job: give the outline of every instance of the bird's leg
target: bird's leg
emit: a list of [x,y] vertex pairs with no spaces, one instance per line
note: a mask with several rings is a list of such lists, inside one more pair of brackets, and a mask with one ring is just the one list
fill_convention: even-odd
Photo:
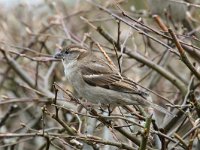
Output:
[[109,104],[108,105],[107,109],[108,107],[108,115],[109,117],[114,110],[116,108],[114,107]]

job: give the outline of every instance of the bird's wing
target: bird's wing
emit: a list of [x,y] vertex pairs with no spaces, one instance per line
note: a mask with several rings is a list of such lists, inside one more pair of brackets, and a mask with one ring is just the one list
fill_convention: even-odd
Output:
[[92,86],[97,86],[108,89],[122,92],[127,93],[138,94],[142,96],[148,95],[146,93],[138,89],[136,83],[126,77],[120,75],[120,74],[107,64],[103,64],[103,65],[94,62],[84,66],[85,67],[80,70],[82,70],[81,74],[82,73],[83,80],[87,83]]

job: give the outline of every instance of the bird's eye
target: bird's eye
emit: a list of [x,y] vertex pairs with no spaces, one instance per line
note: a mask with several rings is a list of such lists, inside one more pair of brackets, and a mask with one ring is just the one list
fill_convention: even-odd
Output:
[[69,54],[69,52],[67,51],[63,52],[66,54]]

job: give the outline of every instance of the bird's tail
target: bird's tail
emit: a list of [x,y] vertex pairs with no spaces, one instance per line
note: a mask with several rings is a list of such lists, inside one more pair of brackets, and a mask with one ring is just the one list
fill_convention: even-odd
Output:
[[150,106],[155,109],[158,110],[158,111],[168,115],[172,117],[173,117],[177,116],[175,115],[171,112],[165,108],[162,107],[154,103],[150,103]]

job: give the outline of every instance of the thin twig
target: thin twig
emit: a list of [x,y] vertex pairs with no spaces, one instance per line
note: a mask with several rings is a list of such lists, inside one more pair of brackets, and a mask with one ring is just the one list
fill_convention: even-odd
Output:
[[190,70],[200,81],[200,74],[192,64],[188,58],[178,39],[174,33],[171,29],[168,29],[168,31],[173,39],[176,46],[180,54],[181,59]]
[[148,138],[149,138],[150,129],[152,120],[152,115],[150,115],[150,116],[146,118],[146,121],[144,131],[142,135],[142,140],[141,141],[139,150],[146,150]]

